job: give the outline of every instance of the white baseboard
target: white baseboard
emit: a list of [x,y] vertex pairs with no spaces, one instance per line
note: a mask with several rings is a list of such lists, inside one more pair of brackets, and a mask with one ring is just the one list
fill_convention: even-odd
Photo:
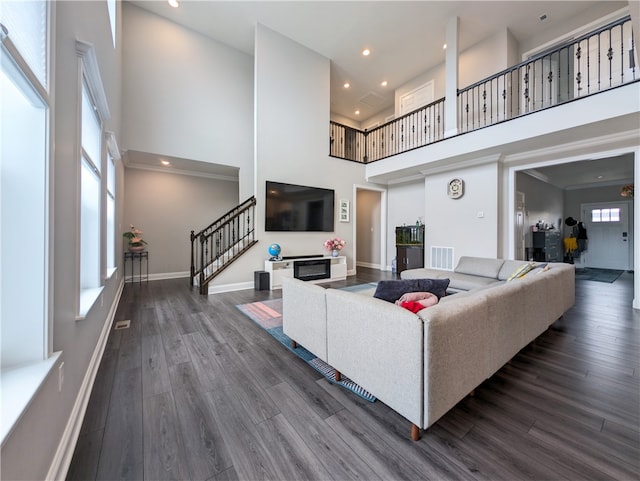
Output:
[[359,262],[361,261],[357,262],[356,263],[356,267],[361,267],[370,268],[374,269],[383,270],[383,266],[379,265],[381,264],[376,264],[364,262]]
[[92,356],[65,429],[47,474],[47,480],[57,480],[66,479],[80,432],[94,383],[102,358],[124,286],[124,282],[121,281],[113,302],[111,306]]
[[172,272],[168,273],[150,274],[149,276],[149,280],[160,280],[180,278],[189,278],[191,272],[187,271],[182,272]]
[[230,292],[239,290],[254,289],[254,282],[246,282],[230,284],[218,285],[213,285],[209,284],[208,295],[219,293]]

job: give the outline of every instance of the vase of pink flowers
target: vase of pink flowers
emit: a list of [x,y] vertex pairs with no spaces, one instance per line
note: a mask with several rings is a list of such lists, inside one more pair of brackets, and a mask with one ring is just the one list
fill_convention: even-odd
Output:
[[339,251],[345,247],[346,243],[342,238],[336,237],[337,238],[327,239],[324,243],[324,248],[332,252],[332,257],[339,257]]

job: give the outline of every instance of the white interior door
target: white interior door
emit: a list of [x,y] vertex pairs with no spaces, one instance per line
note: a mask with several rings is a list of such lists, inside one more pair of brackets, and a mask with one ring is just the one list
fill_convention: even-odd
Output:
[[434,101],[434,81],[432,80],[400,96],[399,100],[400,106],[400,110],[399,114],[400,116],[415,110]]
[[630,270],[630,260],[631,238],[629,214],[629,206],[627,202],[613,203],[583,204],[582,217],[587,233],[587,249],[583,254],[583,266],[589,267]]

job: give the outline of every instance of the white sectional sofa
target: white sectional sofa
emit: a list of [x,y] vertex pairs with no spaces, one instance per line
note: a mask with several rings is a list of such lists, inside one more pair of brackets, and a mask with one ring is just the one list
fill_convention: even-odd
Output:
[[[443,297],[437,305],[421,310],[416,314],[394,304],[371,296],[372,290],[365,294],[336,289],[327,289],[295,279],[283,279],[283,329],[287,335],[374,395],[412,423],[411,438],[417,441],[421,430],[429,427],[486,379],[490,377],[524,347],[543,332],[575,303],[575,280],[574,265],[549,262],[546,270],[537,269],[520,278],[507,282],[508,275],[524,262],[498,259],[462,258],[459,272],[450,272],[452,289],[462,291],[464,286],[471,289]],[[403,277],[427,275],[446,277],[447,272],[416,269],[421,272],[403,271]]]

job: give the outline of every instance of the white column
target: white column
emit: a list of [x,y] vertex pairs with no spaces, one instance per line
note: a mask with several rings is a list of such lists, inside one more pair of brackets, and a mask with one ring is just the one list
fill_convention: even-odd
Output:
[[446,38],[445,73],[446,90],[445,93],[445,137],[449,137],[457,134],[458,130],[457,126],[458,120],[457,98],[458,80],[458,38],[459,18],[455,17],[449,20],[446,29]]

